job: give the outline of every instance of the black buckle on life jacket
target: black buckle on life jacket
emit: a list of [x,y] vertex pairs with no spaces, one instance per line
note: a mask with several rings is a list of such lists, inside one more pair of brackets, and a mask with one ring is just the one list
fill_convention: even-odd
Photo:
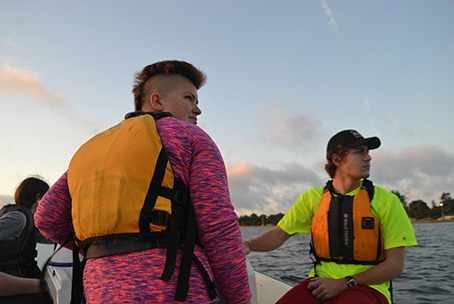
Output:
[[186,204],[186,197],[187,199],[186,193],[180,190],[176,190],[175,193],[174,197],[174,201],[179,204],[184,205]]
[[150,223],[156,225],[166,225],[169,223],[170,219],[170,215],[167,211],[157,210],[153,210],[151,214]]
[[165,248],[166,246],[166,234],[164,233],[160,233],[156,238],[156,247],[159,248]]

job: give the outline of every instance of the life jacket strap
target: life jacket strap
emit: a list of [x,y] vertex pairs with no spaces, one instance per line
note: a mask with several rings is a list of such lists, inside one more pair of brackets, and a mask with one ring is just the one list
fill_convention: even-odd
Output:
[[178,275],[177,286],[175,295],[174,300],[183,302],[186,300],[189,287],[189,281],[192,263],[194,255],[194,247],[196,239],[196,227],[194,211],[191,203],[190,205],[187,224],[185,233],[184,242],[183,252],[181,257],[180,270]]
[[84,293],[83,288],[83,272],[86,260],[85,257],[81,264],[79,257],[79,248],[75,241],[73,243],[73,250],[72,252],[73,256],[72,279],[71,300],[71,304],[85,303]]
[[145,200],[140,216],[139,222],[140,232],[150,232],[150,220],[152,215],[153,209],[155,206],[157,198],[161,193],[163,187],[161,185],[166,171],[167,163],[169,162],[169,158],[163,146],[158,157],[155,170],[152,178],[150,184]]
[[152,210],[151,216],[150,223],[156,225],[168,225],[170,220],[170,215],[167,211],[159,210],[154,210],[153,212]]
[[214,300],[217,295],[215,283],[211,279],[208,273],[200,261],[194,253],[194,246],[196,242],[197,235],[196,228],[196,220],[193,206],[189,203],[189,211],[187,224],[185,232],[183,252],[181,259],[180,270],[178,276],[176,292],[174,300],[184,302],[187,297],[189,286],[189,279],[193,260],[195,264],[199,269],[206,283],[210,299],[210,300]]
[[85,250],[85,259],[91,259],[104,257],[133,252],[156,248],[164,248],[166,245],[166,233],[155,233],[154,236],[142,237],[138,234],[111,235],[97,238],[92,238],[80,244]]
[[166,249],[166,257],[165,266],[162,274],[161,279],[167,282],[169,281],[171,277],[176,266],[176,260],[179,243],[180,234],[177,228],[173,223],[173,221],[171,221],[168,227],[168,237]]
[[212,281],[208,273],[200,261],[194,253],[193,260],[194,262],[201,272],[202,275],[206,283],[210,300],[212,301],[216,298],[217,294],[217,289],[215,281]]

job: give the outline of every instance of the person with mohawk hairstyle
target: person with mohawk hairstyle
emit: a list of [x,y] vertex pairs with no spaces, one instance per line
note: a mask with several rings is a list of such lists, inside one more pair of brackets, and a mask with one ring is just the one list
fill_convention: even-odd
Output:
[[[134,88],[135,111],[126,115],[125,119],[117,125],[97,135],[82,145],[71,160],[68,171],[53,185],[40,204],[35,217],[37,225],[44,235],[63,245],[68,237],[74,240],[74,248],[84,253],[84,270],[75,268],[76,278],[73,294],[80,294],[83,280],[84,297],[88,303],[222,303],[250,303],[250,293],[246,265],[238,219],[230,200],[225,166],[219,150],[209,135],[197,126],[197,118],[201,113],[197,91],[205,82],[205,74],[187,62],[171,60],[158,62],[145,67],[136,77]],[[75,236],[71,236],[73,225]]]

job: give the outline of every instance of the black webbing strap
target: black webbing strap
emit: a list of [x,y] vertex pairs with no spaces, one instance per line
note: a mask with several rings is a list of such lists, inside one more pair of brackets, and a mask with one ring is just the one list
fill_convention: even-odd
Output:
[[315,247],[312,236],[311,235],[310,247],[309,251],[309,255],[311,259],[314,266],[313,267],[315,275],[315,277],[318,277],[317,270],[316,272],[316,267],[317,265],[321,265],[321,260],[319,256],[317,254],[315,250]]
[[131,233],[109,235],[105,236],[93,237],[84,241],[79,244],[79,247],[84,249],[85,254],[85,259],[93,259],[110,256],[146,250],[156,248],[165,248],[167,235],[165,232],[151,232],[147,234]]
[[391,303],[394,303],[393,298],[393,290],[392,281],[390,281],[389,289],[388,289],[390,293]]
[[353,228],[353,203],[354,197],[350,196],[344,196],[342,204],[342,213],[340,214],[342,222],[341,224],[342,226],[342,255],[343,259],[348,261],[353,260],[354,256],[353,249],[353,241],[354,237]]
[[193,211],[192,203],[190,203],[185,235],[184,240],[184,244],[180,267],[177,284],[176,292],[174,300],[184,302],[187,296],[189,285],[189,280],[190,274],[194,253],[194,247],[196,239],[196,226],[194,210]]
[[328,216],[328,230],[329,250],[331,257],[338,258],[342,256],[343,252],[343,223],[342,210],[343,202],[345,197],[341,195],[335,196],[331,194],[331,199],[329,207]]
[[179,243],[180,234],[174,222],[171,220],[168,227],[168,234],[166,250],[166,260],[164,270],[160,278],[165,281],[169,281],[176,266],[176,260]]
[[73,266],[72,281],[71,300],[70,304],[76,304],[85,303],[83,288],[83,269],[85,265],[85,260],[81,263],[79,259],[79,248],[74,241],[73,244]]
[[164,148],[162,148],[158,157],[154,173],[152,178],[150,184],[142,210],[140,215],[139,224],[140,232],[150,232],[150,223],[152,212],[156,202],[161,186],[166,170],[167,164],[169,160],[168,156]]
[[[72,251],[73,259],[72,279],[71,284],[72,284],[71,295],[71,304],[78,304],[85,303],[85,299],[83,293],[83,277],[82,279],[84,264],[85,266],[85,260],[81,263],[79,259],[79,248],[73,240],[73,253]],[[40,279],[41,288],[47,285],[44,281],[45,274],[52,259],[58,251],[59,252],[73,237],[75,238],[74,230],[72,227],[72,232],[62,244],[59,248],[57,248],[47,260],[43,266],[42,271],[42,275]]]
[[180,269],[178,277],[176,292],[174,300],[184,302],[186,299],[189,287],[189,281],[192,263],[194,261],[196,265],[199,269],[206,282],[210,300],[214,300],[217,295],[215,283],[212,281],[203,265],[194,253],[194,247],[197,235],[196,228],[196,221],[192,202],[189,206],[188,218],[185,235],[183,252],[181,260]]
[[374,188],[373,184],[370,180],[364,179],[362,184],[362,188],[366,189],[366,190],[368,193],[370,202],[372,202],[372,201],[374,194]]
[[[187,191],[186,185],[179,179],[174,180],[174,189],[170,189],[161,187],[160,191],[161,195],[167,197],[167,198],[171,197],[172,211],[172,215],[168,224],[168,229],[167,227],[168,234],[166,246],[166,260],[164,269],[162,274],[161,279],[165,281],[169,281],[171,277],[176,266],[177,251],[180,243],[180,231],[178,227],[178,221],[184,220],[178,216],[183,216],[182,215],[177,207],[184,209],[186,205],[191,202],[187,201],[188,196],[186,196]],[[184,189],[186,192],[182,192],[180,188]],[[178,193],[183,193],[182,195]]]
[[208,273],[201,262],[200,261],[194,253],[193,258],[193,260],[196,265],[201,272],[202,275],[206,283],[209,296],[211,301],[215,299],[217,295],[217,291],[216,284],[214,281],[212,281]]

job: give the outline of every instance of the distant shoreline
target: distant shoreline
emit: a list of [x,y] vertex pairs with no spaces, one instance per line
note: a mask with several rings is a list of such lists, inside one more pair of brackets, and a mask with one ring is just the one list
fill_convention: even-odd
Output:
[[428,220],[419,220],[411,221],[412,225],[414,222],[415,224],[420,223],[437,223],[450,222],[454,222],[454,219],[450,219],[434,220],[430,220],[426,219]]
[[[430,220],[426,219],[428,220],[415,220],[410,222],[413,224],[432,223],[439,223],[450,222],[454,222],[454,219],[435,220]],[[264,226],[240,226],[240,228],[272,228],[278,225],[266,225]]]

